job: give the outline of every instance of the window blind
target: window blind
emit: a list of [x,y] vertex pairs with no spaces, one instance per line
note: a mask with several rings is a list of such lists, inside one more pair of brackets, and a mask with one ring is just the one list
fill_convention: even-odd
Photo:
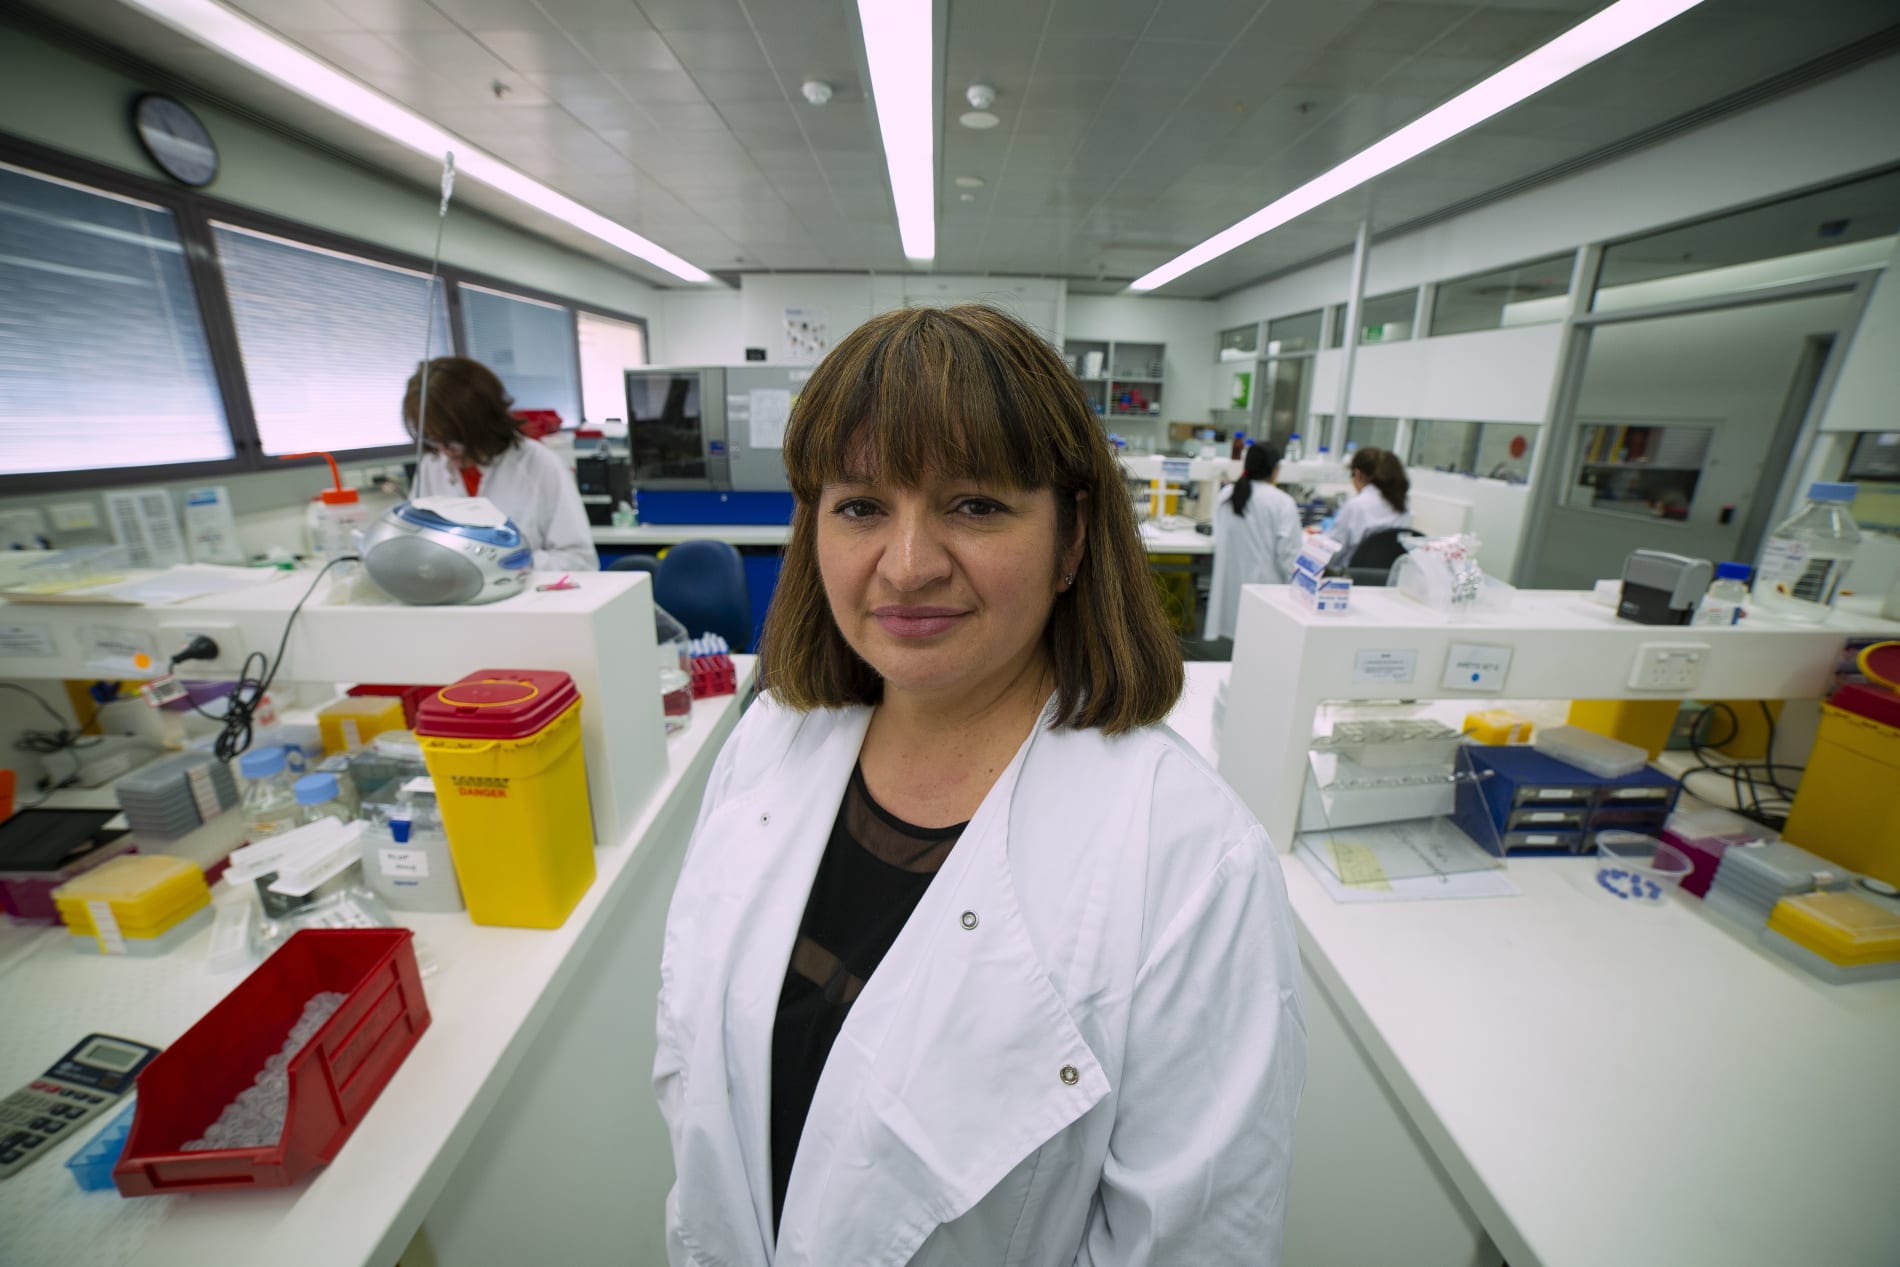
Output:
[[517,410],[554,410],[565,426],[573,427],[581,416],[574,320],[569,308],[464,283],[459,289],[467,355],[487,365],[504,382]]
[[[236,327],[262,452],[271,456],[319,449],[332,452],[413,443],[401,420],[402,394],[424,355],[427,274],[214,221],[213,232]],[[428,345],[431,356],[452,355],[443,282],[437,282]]]
[[174,216],[162,208],[0,164],[0,475],[228,460],[234,448]]

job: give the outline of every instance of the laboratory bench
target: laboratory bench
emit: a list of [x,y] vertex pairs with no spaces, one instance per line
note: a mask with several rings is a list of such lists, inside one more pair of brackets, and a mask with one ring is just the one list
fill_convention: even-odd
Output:
[[[592,539],[597,547],[619,548],[644,546],[663,547],[689,540],[706,539],[724,541],[737,547],[784,546],[790,539],[790,527],[786,525],[661,525],[643,524],[630,527],[596,527],[592,529]],[[1212,538],[1187,527],[1164,531],[1144,525],[1141,530],[1143,543],[1149,554],[1212,554]]]
[[[1831,986],[1760,947],[1679,892],[1654,909],[1615,903],[1596,892],[1591,858],[1510,856],[1503,871],[1518,895],[1460,900],[1339,903],[1292,847],[1309,741],[1340,715],[1362,716],[1371,700],[1417,700],[1385,713],[1451,722],[1471,709],[1510,705],[1551,717],[1550,699],[1627,696],[1630,660],[1642,642],[1715,643],[1698,697],[1793,698],[1822,694],[1848,637],[1900,634],[1868,611],[1839,611],[1829,625],[1666,629],[1595,618],[1584,596],[1519,593],[1520,607],[1453,624],[1396,595],[1355,591],[1348,620],[1311,617],[1275,587],[1248,587],[1232,664],[1189,663],[1187,690],[1170,722],[1273,827],[1301,948],[1310,1049],[1308,1085],[1296,1134],[1284,1264],[1403,1263],[1410,1267],[1678,1267],[1688,1264],[1890,1267],[1899,1260],[1900,1088],[1891,1071],[1900,1043],[1900,981]],[[1470,643],[1514,648],[1504,686],[1479,695],[1442,685],[1449,647]],[[1417,652],[1411,682],[1395,686],[1390,651]]]
[[[688,727],[664,740],[656,783],[623,831],[597,849],[598,878],[563,926],[550,931],[478,927],[462,915],[403,914],[426,956],[440,966],[423,983],[433,1022],[334,1161],[301,1185],[283,1189],[126,1199],[113,1192],[80,1192],[63,1164],[89,1130],[0,1186],[0,1258],[11,1267],[267,1263],[274,1267],[389,1267],[425,1226],[433,1261],[443,1265],[655,1260],[660,1251],[664,1196],[672,1180],[666,1137],[649,1089],[659,949],[666,907],[712,764],[755,685],[756,660],[737,656],[739,694],[696,700]],[[78,1038],[95,1030],[168,1045],[243,978],[243,973],[211,974],[203,961],[208,931],[158,959],[109,959],[71,951],[63,929],[0,928],[0,1075],[8,1091],[37,1075]]]

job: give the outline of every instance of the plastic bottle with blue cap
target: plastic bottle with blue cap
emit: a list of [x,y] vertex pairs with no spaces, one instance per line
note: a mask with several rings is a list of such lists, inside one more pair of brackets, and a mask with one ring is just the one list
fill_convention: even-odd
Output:
[[303,776],[294,783],[295,798],[302,811],[306,822],[314,822],[325,817],[334,817],[340,822],[350,822],[354,815],[343,799],[337,778],[332,772],[318,772]]
[[1848,509],[1859,491],[1854,483],[1816,482],[1811,485],[1805,507],[1774,529],[1764,548],[1753,591],[1754,607],[1782,618],[1803,623],[1823,623],[1834,607],[1842,579],[1855,556],[1860,533]]
[[280,835],[302,825],[305,820],[302,809],[294,793],[284,748],[272,746],[252,750],[239,758],[239,770],[248,783],[242,798],[242,808],[248,824],[248,840],[257,841]]

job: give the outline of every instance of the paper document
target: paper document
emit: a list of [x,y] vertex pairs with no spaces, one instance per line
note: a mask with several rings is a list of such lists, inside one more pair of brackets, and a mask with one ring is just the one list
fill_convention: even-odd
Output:
[[1356,853],[1360,846],[1343,846],[1347,855],[1343,870],[1358,877],[1354,883],[1343,882],[1334,872],[1333,865],[1320,857],[1309,837],[1301,837],[1295,851],[1335,902],[1346,904],[1488,898],[1516,896],[1520,891],[1503,870],[1475,871],[1455,874],[1386,878],[1377,869],[1376,855]]
[[106,508],[115,541],[130,548],[130,563],[136,568],[160,568],[183,564],[187,561],[185,540],[169,493],[162,489],[146,489],[105,493]]
[[787,389],[754,389],[749,392],[750,431],[751,446],[756,449],[782,449],[791,406],[791,392]]

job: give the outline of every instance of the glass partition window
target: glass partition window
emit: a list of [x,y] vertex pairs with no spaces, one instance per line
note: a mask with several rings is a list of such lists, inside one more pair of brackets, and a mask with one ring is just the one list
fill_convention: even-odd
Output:
[[234,449],[175,218],[162,208],[0,164],[0,474],[22,474],[227,460]]
[[581,421],[597,426],[608,419],[626,420],[625,371],[646,364],[645,331],[641,324],[607,318],[583,311],[576,314],[582,396]]
[[1216,359],[1222,361],[1252,359],[1258,351],[1259,335],[1259,323],[1243,325],[1220,332]]
[[1311,311],[1270,321],[1267,328],[1268,353],[1273,355],[1318,350],[1322,332],[1323,310],[1317,309]]
[[1328,329],[1327,348],[1340,348],[1344,346],[1344,336],[1346,321],[1347,305],[1332,306],[1328,311]]
[[1574,262],[1574,252],[1443,283],[1436,288],[1428,333],[1438,336],[1530,324],[1561,321],[1565,316]]
[[1396,448],[1399,420],[1394,417],[1373,417],[1349,416],[1344,448],[1349,453],[1359,448],[1378,448],[1390,450]]
[[1423,419],[1413,422],[1408,466],[1521,483],[1528,481],[1539,428],[1527,424]]
[[1896,229],[1900,229],[1900,168],[1606,246],[1591,303],[1594,311],[1618,311],[1688,300],[1787,282],[1882,267],[1892,253]]
[[551,410],[559,415],[564,425],[573,425],[581,416],[575,324],[572,311],[564,306],[463,283],[458,287],[467,354],[495,371],[514,400],[515,410]]
[[1280,357],[1266,363],[1265,386],[1266,393],[1263,416],[1268,437],[1283,448],[1292,434],[1299,432],[1306,416],[1310,398],[1312,357]]
[[1712,426],[1668,423],[1586,422],[1581,425],[1577,467],[1566,491],[1566,505],[1679,521],[1687,520],[1714,431]]
[[[412,444],[400,414],[406,384],[420,364],[426,340],[432,355],[452,355],[445,299],[437,282],[434,304],[427,305],[431,284],[428,275],[214,221],[213,234],[230,302],[262,451],[271,456],[315,450],[335,452]],[[433,330],[425,330],[425,312],[433,316]]]
[[1413,338],[1418,295],[1417,287],[1407,290],[1369,298],[1362,303],[1360,317],[1360,343],[1365,344],[1389,343]]

